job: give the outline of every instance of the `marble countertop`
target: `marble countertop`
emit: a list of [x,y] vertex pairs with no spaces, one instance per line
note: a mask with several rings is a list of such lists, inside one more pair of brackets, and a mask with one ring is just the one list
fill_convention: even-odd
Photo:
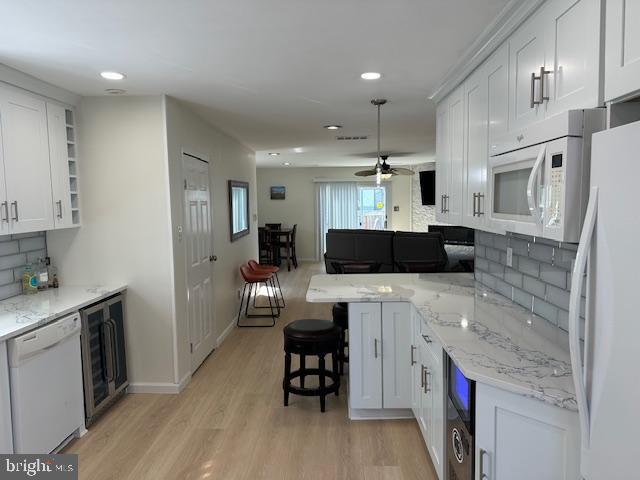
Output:
[[307,302],[374,302],[407,301],[414,305],[450,356],[468,378],[509,391],[534,398],[562,408],[578,411],[571,372],[568,335],[560,329],[475,281],[472,274],[458,273],[440,274],[373,274],[351,275],[317,275],[312,277],[307,293]]
[[84,287],[78,286],[62,286],[56,289],[45,290],[32,295],[21,295],[0,301],[0,341],[4,341],[43,325],[53,320],[127,289],[126,285],[112,285],[108,286]]

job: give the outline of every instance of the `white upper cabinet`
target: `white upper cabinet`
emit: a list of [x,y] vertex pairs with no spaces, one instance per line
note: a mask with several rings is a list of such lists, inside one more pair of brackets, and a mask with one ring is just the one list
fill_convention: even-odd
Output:
[[571,109],[593,108],[601,105],[599,68],[600,48],[600,0],[549,0],[526,21],[509,39],[510,61],[510,131],[517,131],[540,120]]
[[449,171],[449,192],[446,201],[446,214],[448,218],[448,222],[456,225],[460,225],[462,221],[463,191],[464,146],[465,145],[464,130],[464,87],[461,86],[450,95],[449,104],[450,140]]
[[535,122],[542,118],[544,114],[542,109],[540,73],[544,71],[545,59],[544,19],[539,9],[512,35],[509,41],[510,58],[509,62],[510,74],[509,99],[511,104],[510,108],[509,125],[511,130],[519,130],[525,126]]
[[448,98],[438,104],[436,115],[436,216],[437,220],[446,222],[449,218],[446,214],[446,197],[449,191],[449,145],[450,141],[449,136],[449,121]]
[[490,145],[491,140],[508,132],[509,128],[509,44],[505,43],[486,61],[485,71],[487,78],[487,85],[488,125],[488,140]]
[[9,214],[9,229],[11,233],[20,233],[53,229],[53,212],[47,128],[47,120],[45,102],[32,96],[13,89],[3,88],[0,92],[0,117],[2,128],[2,143],[6,190],[6,197],[1,201],[8,201],[8,206],[3,205],[3,215]]
[[47,102],[47,119],[48,129],[52,195],[54,211],[54,220],[55,228],[65,228],[73,226],[71,206],[70,183],[67,141],[66,110],[64,107]]
[[604,96],[606,101],[611,101],[640,91],[640,2],[636,0],[606,0],[605,74]]
[[544,104],[546,117],[571,109],[598,107],[601,103],[599,69],[600,47],[600,0],[551,0],[544,8],[543,15],[546,32],[545,59],[545,73],[542,83],[544,90],[544,97],[549,97]]
[[464,180],[465,185],[464,194],[463,217],[462,224],[471,227],[478,227],[484,223],[483,211],[486,193],[486,179],[488,152],[487,147],[487,127],[488,123],[487,90],[487,75],[483,65],[465,81],[464,96],[465,111],[464,124],[465,131]]

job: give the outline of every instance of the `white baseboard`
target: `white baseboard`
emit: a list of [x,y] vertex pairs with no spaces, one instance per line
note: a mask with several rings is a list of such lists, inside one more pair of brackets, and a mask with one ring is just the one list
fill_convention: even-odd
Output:
[[179,384],[171,383],[130,383],[127,389],[127,393],[134,394],[140,393],[161,394],[179,394],[191,378],[190,372]]
[[350,420],[379,420],[402,419],[410,419],[415,418],[412,409],[355,409],[349,408],[349,416]]
[[226,328],[225,328],[221,334],[216,340],[216,348],[218,348],[226,338],[236,327],[237,316],[236,318],[235,316]]

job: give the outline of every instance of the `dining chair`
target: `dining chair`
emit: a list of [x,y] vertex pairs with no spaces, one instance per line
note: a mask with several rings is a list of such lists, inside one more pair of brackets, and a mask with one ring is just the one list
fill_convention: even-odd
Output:
[[273,264],[273,246],[271,238],[268,231],[265,227],[258,227],[259,253],[259,261],[262,263],[269,264]]

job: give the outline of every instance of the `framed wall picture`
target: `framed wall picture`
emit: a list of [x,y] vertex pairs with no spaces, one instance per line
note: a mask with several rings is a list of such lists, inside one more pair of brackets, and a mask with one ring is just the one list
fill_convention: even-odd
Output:
[[228,181],[229,193],[230,236],[232,242],[244,236],[249,234],[249,184],[245,182],[230,180]]
[[273,200],[284,200],[285,198],[286,189],[285,186],[271,186],[270,189],[270,198]]

